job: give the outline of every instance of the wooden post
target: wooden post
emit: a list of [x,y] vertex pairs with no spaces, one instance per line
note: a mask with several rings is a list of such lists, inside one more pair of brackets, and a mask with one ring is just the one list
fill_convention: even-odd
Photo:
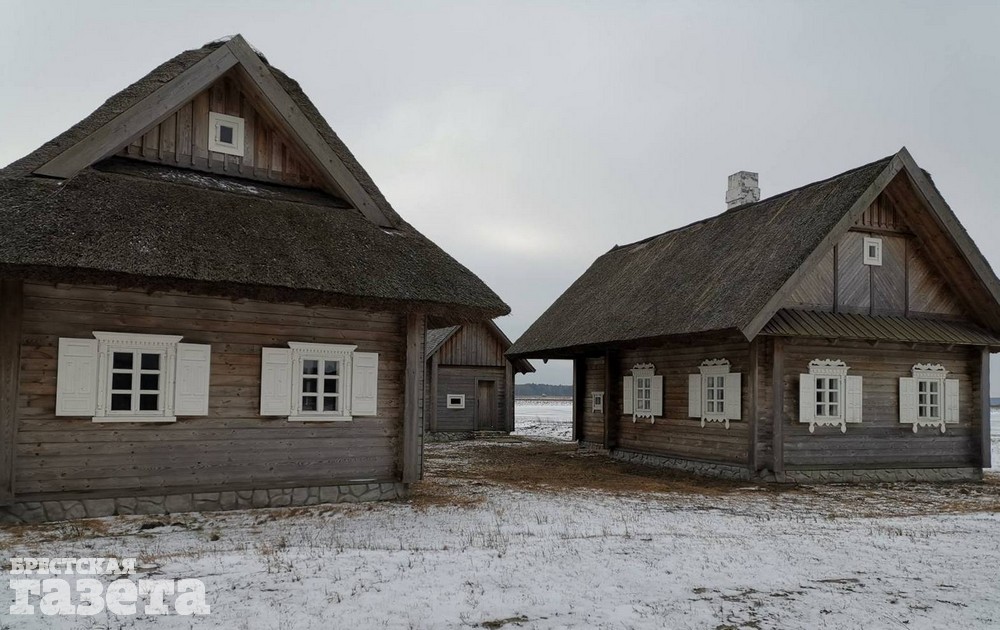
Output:
[[772,376],[773,438],[773,471],[777,481],[784,482],[784,476],[783,436],[784,420],[784,342],[782,338],[775,337],[773,341],[774,346]]
[[585,394],[585,359],[581,358],[573,358],[573,371],[572,426],[572,441],[579,441],[582,434],[581,427],[583,416],[583,398]]
[[437,432],[438,428],[438,395],[439,359],[436,352],[431,359],[431,366],[429,396],[429,400],[425,402],[425,413],[429,413],[429,428],[431,432]]
[[23,314],[23,303],[22,284],[20,280],[1,280],[0,285],[0,505],[12,502],[14,494],[15,447],[17,430],[17,412],[19,389],[21,330]]
[[991,419],[990,412],[990,351],[988,347],[984,347],[981,352],[980,386],[981,402],[981,465],[984,470],[991,468],[991,432],[990,423]]
[[505,370],[506,387],[505,394],[505,417],[504,422],[505,426],[504,430],[509,433],[514,431],[515,411],[515,404],[514,395],[516,375],[514,371],[512,362],[509,360],[505,360],[506,365]]
[[617,430],[619,414],[618,407],[618,401],[616,397],[618,381],[617,376],[617,364],[618,356],[616,352],[608,350],[605,355],[604,396],[604,445],[609,451],[617,447]]
[[749,432],[748,471],[751,478],[755,477],[757,470],[758,430],[759,388],[759,355],[760,337],[751,340],[749,351],[749,372],[748,376],[749,410],[748,426]]
[[402,459],[402,482],[411,483],[419,480],[422,473],[420,423],[420,409],[423,367],[425,363],[423,354],[425,330],[425,319],[424,314],[407,314],[406,331],[405,366]]

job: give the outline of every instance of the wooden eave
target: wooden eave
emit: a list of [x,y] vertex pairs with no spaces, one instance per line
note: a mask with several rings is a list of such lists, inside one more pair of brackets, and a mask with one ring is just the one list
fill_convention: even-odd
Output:
[[296,141],[321,175],[332,193],[345,199],[371,222],[381,227],[395,227],[393,220],[382,211],[361,184],[277,80],[269,68],[241,35],[236,35],[204,58],[78,142],[70,146],[34,171],[36,175],[67,179],[95,163],[114,155],[134,139],[149,131],[234,67],[252,98],[266,105],[264,109],[290,138]]

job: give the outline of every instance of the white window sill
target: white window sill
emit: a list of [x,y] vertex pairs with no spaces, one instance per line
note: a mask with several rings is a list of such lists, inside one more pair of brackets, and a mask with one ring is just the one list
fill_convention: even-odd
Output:
[[290,416],[286,419],[291,422],[349,422],[353,421],[352,416],[334,416],[312,415],[297,415],[295,416]]
[[102,417],[93,417],[92,421],[96,423],[172,423],[177,421],[176,416],[104,416]]

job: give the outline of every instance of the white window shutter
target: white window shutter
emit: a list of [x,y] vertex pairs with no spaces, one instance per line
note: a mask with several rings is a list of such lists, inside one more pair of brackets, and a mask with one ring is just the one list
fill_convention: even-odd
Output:
[[945,382],[945,423],[955,424],[959,423],[960,414],[959,397],[959,380],[955,379],[947,379]]
[[353,416],[374,416],[377,412],[378,380],[378,353],[355,352],[353,355],[351,412]]
[[177,347],[176,362],[176,374],[174,398],[174,413],[178,416],[208,416],[211,356],[211,345],[179,343]]
[[699,374],[689,374],[688,409],[688,417],[702,418],[702,376]]
[[291,414],[291,395],[292,353],[291,349],[273,348],[262,348],[261,399],[261,416],[287,416]]
[[[811,374],[800,374],[799,389],[799,423],[812,423],[815,419],[815,377]],[[774,404],[781,405],[783,401],[775,401]]]
[[730,373],[725,375],[724,386],[724,403],[725,417],[730,420],[740,420],[742,411],[741,396],[741,373]]
[[846,376],[846,395],[845,418],[846,423],[862,423],[863,396],[862,393],[863,377],[859,376]]
[[56,416],[96,416],[98,370],[98,339],[82,339],[60,338],[58,349],[57,375]]
[[623,414],[634,414],[634,393],[633,376],[625,376],[623,379]]
[[651,400],[650,411],[653,417],[663,417],[663,400],[664,396],[663,375],[654,375],[651,380]]
[[899,400],[900,418],[900,423],[912,423],[916,422],[918,417],[917,406],[917,386],[916,379],[911,377],[900,377],[900,396]]

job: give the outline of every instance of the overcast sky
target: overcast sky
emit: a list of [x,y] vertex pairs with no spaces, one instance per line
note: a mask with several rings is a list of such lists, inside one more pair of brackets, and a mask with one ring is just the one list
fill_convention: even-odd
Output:
[[[177,52],[238,31],[300,84],[359,159],[400,214],[481,277],[511,305],[514,314],[499,323],[515,339],[596,257],[616,244],[630,242],[722,211],[727,175],[740,169],[759,171],[763,197],[830,176],[908,147],[920,165],[926,168],[995,269],[1000,269],[996,206],[1000,155],[1000,3],[918,2],[426,2],[389,3],[275,2],[4,2],[0,42],[0,165],[16,159],[72,125],[110,96]],[[565,362],[538,363],[538,382],[570,383],[570,369]],[[994,361],[993,391],[1000,393],[1000,361]]]

